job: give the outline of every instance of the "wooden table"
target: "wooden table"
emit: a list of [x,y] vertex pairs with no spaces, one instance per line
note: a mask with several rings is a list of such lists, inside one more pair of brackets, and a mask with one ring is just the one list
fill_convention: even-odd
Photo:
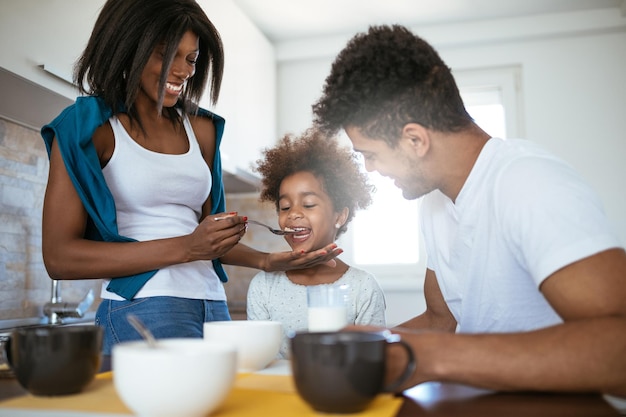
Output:
[[[404,401],[396,417],[412,417],[427,416],[454,417],[458,416],[469,417],[547,417],[556,416],[579,417],[615,417],[621,414],[599,395],[531,393],[498,393],[457,384],[432,382],[421,384],[402,393]],[[27,394],[14,379],[0,379],[0,400]],[[103,359],[103,370],[110,370],[110,361],[107,357]]]
[[588,417],[619,416],[618,411],[614,408],[599,395],[535,393],[497,393],[457,384],[432,382],[419,385],[404,392],[405,402],[396,417],[404,417],[430,416],[451,417],[461,416],[466,417],[547,417],[556,416],[579,417]]

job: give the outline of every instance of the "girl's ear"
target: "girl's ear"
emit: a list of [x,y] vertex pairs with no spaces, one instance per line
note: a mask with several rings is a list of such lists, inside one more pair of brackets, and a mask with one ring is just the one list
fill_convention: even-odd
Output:
[[349,214],[349,208],[345,207],[338,213],[335,224],[335,228],[338,229],[342,227],[346,222]]

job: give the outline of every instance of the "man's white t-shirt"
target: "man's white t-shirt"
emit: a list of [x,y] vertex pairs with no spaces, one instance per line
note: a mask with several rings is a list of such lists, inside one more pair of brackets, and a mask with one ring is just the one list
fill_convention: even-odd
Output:
[[484,332],[511,332],[532,330],[563,322],[538,289],[545,278],[569,264],[607,249],[621,246],[618,239],[611,229],[598,196],[569,165],[528,141],[492,138],[485,145],[455,202],[436,190],[424,197],[420,213],[428,260],[428,268],[434,271],[443,296],[457,323],[457,332],[469,333]]

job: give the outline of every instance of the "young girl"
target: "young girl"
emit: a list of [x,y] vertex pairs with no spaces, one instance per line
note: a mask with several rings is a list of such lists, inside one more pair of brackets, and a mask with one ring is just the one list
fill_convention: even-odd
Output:
[[[326,247],[345,232],[357,209],[366,208],[371,202],[370,187],[364,174],[360,172],[353,155],[347,148],[340,148],[337,142],[313,130],[308,130],[303,136],[296,138],[285,136],[276,147],[265,151],[265,160],[259,160],[257,170],[263,176],[263,187],[260,200],[276,203],[279,227],[285,230],[296,230],[294,234],[285,235],[285,239],[294,252],[307,252]],[[307,329],[307,287],[316,285],[347,284],[350,291],[350,304],[348,308],[348,323],[385,326],[385,305],[383,293],[373,275],[336,259],[336,267],[321,264],[297,271],[258,273],[251,282],[247,298],[247,312],[249,320],[273,320],[283,323],[284,336],[278,358],[289,358],[288,333]]]

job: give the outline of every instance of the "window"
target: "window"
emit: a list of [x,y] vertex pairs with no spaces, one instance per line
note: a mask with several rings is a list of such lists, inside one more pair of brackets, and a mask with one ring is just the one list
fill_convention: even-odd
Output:
[[469,88],[461,91],[462,97],[468,112],[479,126],[493,137],[507,138],[506,127],[505,110],[502,101],[502,90],[497,86],[484,86],[486,87]]
[[453,71],[455,78],[468,112],[485,131],[493,136],[504,138],[519,137],[524,137],[523,122],[521,84],[521,67],[517,66]]
[[[370,182],[375,185],[377,190],[373,197],[373,204],[365,211],[358,212],[348,228],[348,232],[340,238],[338,243],[344,250],[343,258],[350,264],[372,272],[382,281],[401,281],[422,278],[426,268],[425,255],[421,241],[418,216],[420,200],[405,200],[402,196],[401,190],[395,187],[392,181],[375,173],[369,173]],[[521,136],[520,96],[518,90],[520,71],[518,67],[462,71],[455,74],[466,108],[477,124],[492,136],[504,138],[516,136]],[[344,138],[348,145],[350,140]]]
[[[358,218],[355,218],[353,243],[354,253],[354,263],[362,265],[416,264],[419,260],[419,254],[417,249],[419,245],[418,210],[416,200],[407,200],[402,197],[402,192],[388,179],[383,177],[377,173],[369,173],[370,180],[377,189],[371,209],[358,213]],[[393,244],[392,242],[401,242],[401,244]]]

